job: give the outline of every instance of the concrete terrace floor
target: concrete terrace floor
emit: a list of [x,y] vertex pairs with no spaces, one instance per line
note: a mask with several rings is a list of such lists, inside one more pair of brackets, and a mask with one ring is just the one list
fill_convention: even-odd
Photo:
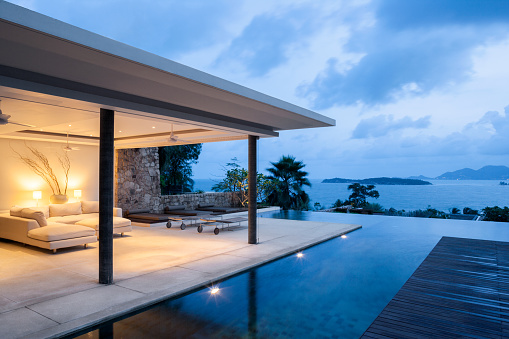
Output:
[[107,286],[98,284],[98,243],[90,244],[88,248],[76,247],[60,250],[55,254],[45,250],[5,240],[0,240],[0,338],[40,338],[57,337],[159,301],[191,290],[302,249],[359,228],[360,225],[258,218],[259,245],[247,245],[247,227],[229,231],[221,231],[217,236],[213,234],[213,227],[206,227],[200,235],[193,226],[183,231],[176,227],[168,228],[163,224],[150,227],[133,227],[133,232],[114,237],[114,284]]

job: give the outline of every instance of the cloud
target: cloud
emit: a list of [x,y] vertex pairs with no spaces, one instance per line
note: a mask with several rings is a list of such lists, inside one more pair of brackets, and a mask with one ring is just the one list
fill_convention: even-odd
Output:
[[[509,106],[507,106],[502,114],[494,110],[486,113],[478,120],[465,125],[461,131],[452,133],[442,137],[428,135],[402,136],[395,134],[383,133],[391,130],[383,115],[362,121],[367,121],[365,130],[361,128],[359,133],[364,132],[366,137],[375,136],[376,133],[380,134],[375,143],[367,141],[362,147],[362,156],[368,159],[392,158],[439,157],[448,157],[469,156],[473,158],[480,156],[509,156]],[[373,132],[368,128],[377,122],[381,122],[382,128]],[[421,124],[426,125],[426,120],[422,118],[412,122],[417,125],[417,121],[422,120]],[[407,120],[411,124],[412,120],[406,117],[398,121]],[[405,126],[404,122],[399,126]]]
[[[263,13],[256,16],[250,22],[243,30],[240,35],[233,39],[229,47],[220,54],[216,61],[216,66],[236,64],[240,64],[249,75],[257,77],[265,75],[271,70],[285,63],[289,58],[288,51],[292,45],[304,43],[305,39],[313,33],[317,29],[315,19],[318,14],[312,6],[304,4],[298,7],[291,7],[282,12],[268,13]],[[314,12],[316,15],[310,14]]]
[[392,115],[379,115],[368,119],[361,120],[352,133],[352,138],[356,139],[373,138],[385,136],[391,132],[399,130],[411,128],[416,129],[423,129],[429,127],[431,116],[427,116],[414,120],[410,116],[406,116],[396,121]]
[[352,53],[364,53],[363,57],[355,64],[345,68],[339,56],[331,57],[324,70],[311,81],[300,86],[298,94],[312,99],[315,109],[362,104],[369,106],[393,102],[404,96],[424,96],[436,89],[449,88],[456,84],[466,81],[472,76],[473,64],[472,54],[475,48],[489,42],[506,38],[509,24],[509,1],[421,1],[423,2],[389,0],[377,2],[378,7],[368,8],[375,12],[375,23],[352,32],[349,42],[345,45],[345,49]]

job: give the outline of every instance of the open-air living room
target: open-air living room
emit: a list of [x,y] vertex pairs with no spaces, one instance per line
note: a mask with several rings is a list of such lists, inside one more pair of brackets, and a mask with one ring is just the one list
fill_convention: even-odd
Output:
[[[334,223],[279,220],[257,217],[256,174],[258,138],[278,137],[279,131],[335,125],[334,120],[302,108],[131,47],[8,3],[0,1],[0,39],[4,53],[0,53],[0,174],[3,179],[0,188],[0,338],[37,337],[57,337],[224,278],[353,230],[360,226]],[[222,208],[232,212],[234,197],[227,193],[190,194],[183,197],[161,194],[157,147],[224,141],[246,140],[250,191],[246,211],[225,214],[212,210],[194,219],[188,211],[201,208]]]

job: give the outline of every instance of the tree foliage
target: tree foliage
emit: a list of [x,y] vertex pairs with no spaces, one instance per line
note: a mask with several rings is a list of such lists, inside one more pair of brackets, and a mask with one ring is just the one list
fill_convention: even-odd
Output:
[[192,192],[194,184],[192,177],[192,165],[197,163],[202,149],[202,144],[192,144],[188,145],[181,145],[161,147],[159,149],[159,157],[160,179],[162,194],[172,194],[177,193]]
[[[248,171],[240,166],[237,159],[233,158],[230,163],[227,163],[225,167],[225,176],[223,180],[213,186],[212,189],[217,192],[238,192],[235,196],[240,206],[245,207],[248,205],[249,186],[248,181]],[[273,185],[263,174],[257,172],[257,201],[261,202],[265,200],[267,190],[270,190]]]
[[509,209],[507,206],[502,208],[497,206],[493,206],[495,207],[487,207],[483,208],[484,216],[483,220],[488,221],[505,222],[509,222]]
[[350,202],[354,207],[363,207],[367,204],[366,197],[372,197],[376,199],[379,198],[379,192],[375,189],[375,185],[369,185],[365,186],[358,183],[355,183],[348,186],[348,190],[352,190],[352,194],[348,197]]
[[303,186],[312,186],[307,178],[308,173],[301,170],[306,166],[303,162],[295,160],[295,157],[289,155],[287,156],[282,156],[278,162],[271,162],[273,167],[267,169],[271,175],[267,177],[272,182],[273,186],[271,190],[267,194],[267,203],[271,205],[276,205],[281,207],[285,210],[292,209],[298,210],[309,209],[309,195],[303,190]]

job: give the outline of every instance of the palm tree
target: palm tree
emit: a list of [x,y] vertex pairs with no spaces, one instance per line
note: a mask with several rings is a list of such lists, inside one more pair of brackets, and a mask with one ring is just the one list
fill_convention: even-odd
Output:
[[278,162],[271,162],[273,167],[266,170],[272,174],[266,178],[275,182],[273,191],[267,195],[267,202],[272,205],[277,205],[281,207],[285,210],[292,209],[302,210],[303,209],[309,209],[309,197],[305,191],[303,191],[303,186],[312,186],[306,177],[309,173],[300,170],[306,166],[300,161],[296,161],[294,157],[289,155],[287,156],[282,156]]

